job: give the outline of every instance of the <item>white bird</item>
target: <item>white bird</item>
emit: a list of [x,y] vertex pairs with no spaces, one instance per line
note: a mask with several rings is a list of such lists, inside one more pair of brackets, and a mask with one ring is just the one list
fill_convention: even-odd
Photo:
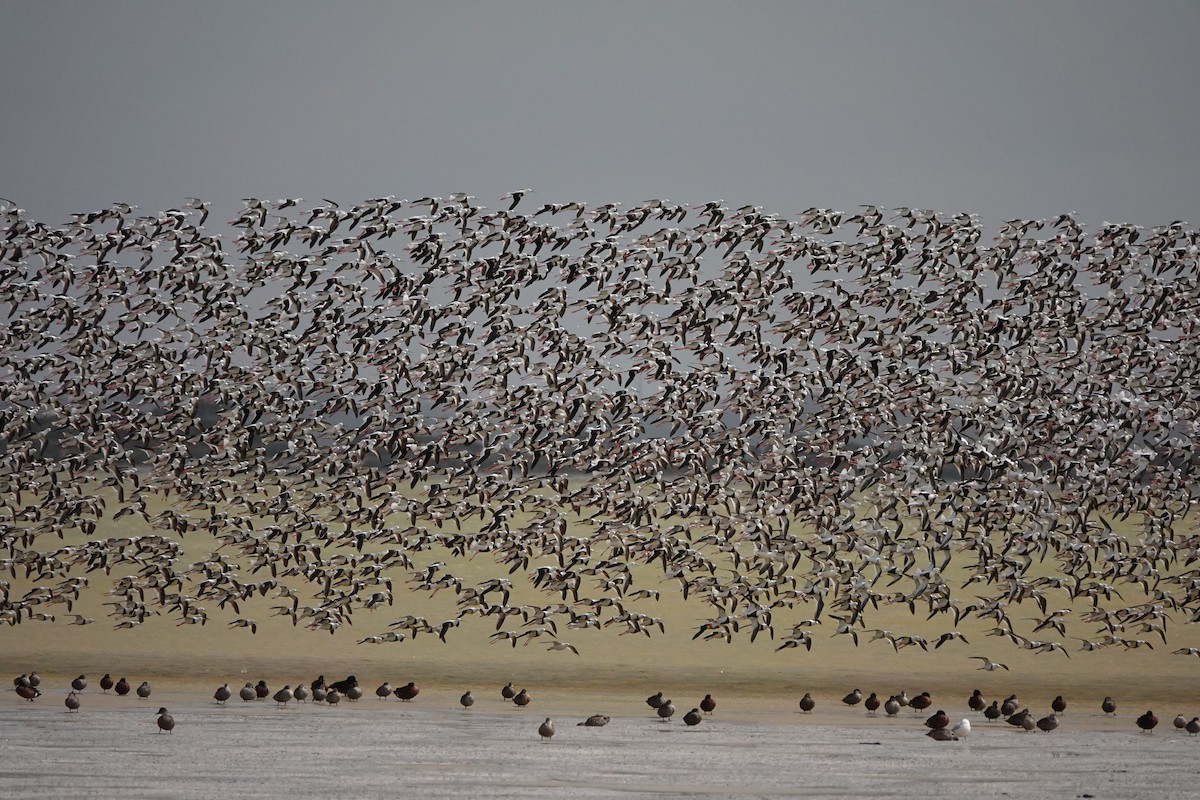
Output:
[[951,728],[951,733],[960,738],[964,738],[969,735],[971,728],[970,720],[965,718]]
[[983,662],[981,667],[977,669],[990,671],[994,671],[998,669],[1003,669],[1009,672],[1009,667],[1004,664],[992,661],[986,657],[978,656],[969,657],[969,658]]

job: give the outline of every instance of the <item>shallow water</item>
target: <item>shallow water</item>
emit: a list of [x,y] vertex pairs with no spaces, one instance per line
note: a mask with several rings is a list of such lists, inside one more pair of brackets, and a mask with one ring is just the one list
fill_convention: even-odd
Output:
[[[398,796],[552,798],[701,797],[1003,797],[1007,796],[1171,798],[1191,796],[1200,739],[1175,731],[1166,715],[1154,735],[1139,734],[1129,713],[1114,718],[1069,714],[1053,734],[1021,733],[1006,725],[979,721],[966,741],[937,743],[924,736],[923,717],[904,710],[898,718],[867,719],[859,712],[832,705],[806,716],[791,708],[766,709],[735,697],[722,697],[715,714],[693,729],[679,722],[661,723],[644,705],[598,729],[574,724],[615,704],[604,698],[575,692],[519,709],[501,701],[497,691],[477,691],[476,706],[463,710],[447,692],[424,693],[411,703],[367,697],[355,703],[276,706],[271,701],[217,705],[207,698],[212,689],[158,691],[147,701],[85,691],[81,713],[66,713],[57,686],[32,705],[7,692],[0,704],[0,726],[6,757],[0,769],[0,796],[7,798],[115,797],[130,798],[393,798]],[[173,734],[157,733],[154,711],[165,704],[177,720]],[[536,728],[547,715],[554,717],[558,731],[552,741],[541,741]]]

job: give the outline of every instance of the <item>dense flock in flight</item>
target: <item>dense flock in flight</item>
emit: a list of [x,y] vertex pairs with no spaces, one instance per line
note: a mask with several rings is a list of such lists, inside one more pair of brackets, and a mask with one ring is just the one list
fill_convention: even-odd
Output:
[[[467,194],[354,203],[245,200],[233,221],[214,227],[201,200],[153,214],[119,203],[49,226],[0,199],[0,568],[0,621],[91,624],[71,607],[87,586],[107,592],[108,625],[130,629],[152,616],[258,630],[240,606],[264,597],[291,623],[331,633],[354,622],[357,610],[406,605],[408,593],[455,593],[457,613],[444,621],[408,614],[360,635],[365,644],[453,636],[466,617],[487,617],[493,642],[578,652],[567,633],[587,629],[657,637],[665,628],[653,608],[665,593],[681,593],[702,618],[691,637],[811,649],[840,635],[865,645],[934,649],[963,638],[958,623],[981,619],[998,638],[1044,653],[1166,645],[1170,626],[1200,620],[1196,487],[1200,296],[1200,235],[1179,220],[1151,228],[1107,223],[1091,233],[1072,217],[1005,220],[990,234],[974,215],[865,206],[848,213],[819,208],[784,215],[753,206],[544,202],[525,190],[486,207]],[[872,627],[885,605],[908,609],[913,629]],[[454,574],[467,558],[495,565],[481,582]],[[183,558],[183,544],[208,537],[207,558]]]

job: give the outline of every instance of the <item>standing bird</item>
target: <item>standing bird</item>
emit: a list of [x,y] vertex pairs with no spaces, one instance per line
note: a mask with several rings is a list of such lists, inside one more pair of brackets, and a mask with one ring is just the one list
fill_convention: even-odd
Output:
[[1193,719],[1186,724],[1185,729],[1190,735],[1195,736],[1200,734],[1200,717],[1193,717]]
[[875,715],[882,703],[875,692],[871,692],[869,696],[865,699],[864,704],[868,715]]
[[337,705],[341,699],[341,694],[337,689],[331,688],[325,693],[325,702],[331,706]]
[[811,693],[806,692],[799,702],[799,707],[803,713],[810,713],[815,707],[815,700],[811,695]]
[[852,692],[843,697],[842,702],[850,706],[858,705],[863,699],[863,694],[861,690],[857,688]]
[[531,697],[525,689],[522,689],[513,696],[512,700],[515,705],[522,707],[526,706],[531,702]]
[[892,696],[885,702],[883,707],[887,716],[892,717],[896,716],[902,708],[898,700],[895,696]]
[[1054,714],[1038,719],[1036,722],[1036,727],[1044,732],[1049,732],[1057,728],[1059,724],[1058,718]]
[[671,717],[675,714],[675,708],[670,699],[666,699],[657,709],[658,716],[666,722],[670,722]]
[[271,694],[265,680],[261,680],[253,687],[256,694],[256,699],[263,700]]
[[1181,730],[1186,727],[1187,721],[1183,714],[1178,714],[1176,718],[1172,721],[1175,728]]
[[475,701],[470,691],[469,690],[460,697],[460,703],[464,708],[468,708],[472,706]]
[[71,688],[77,692],[81,692],[87,687],[87,680],[85,675],[80,675],[72,681]]
[[969,719],[964,718],[950,729],[950,732],[959,738],[964,738],[968,736],[971,730],[971,724]]
[[65,700],[65,706],[70,711],[78,711],[80,707],[80,702],[75,692],[71,691],[67,696]]
[[103,692],[106,692],[114,687],[114,682],[109,673],[105,673],[101,679],[99,684]]
[[345,697],[351,701],[357,701],[363,696],[364,692],[362,688],[359,684],[355,683],[355,684],[347,688],[345,692]]
[[1001,714],[1006,717],[1013,715],[1017,710],[1019,706],[1019,702],[1016,695],[1010,695],[1001,705]]
[[286,685],[274,694],[273,699],[277,702],[278,706],[276,707],[286,707],[286,704],[294,698],[294,694],[290,688],[290,685]]
[[129,682],[123,677],[115,684],[114,689],[118,696],[125,696],[130,692],[132,688]]
[[254,687],[251,683],[247,682],[243,688],[239,692],[239,697],[244,701],[250,701],[256,699],[257,693]]
[[1025,723],[1030,720],[1030,714],[1028,709],[1024,709],[1019,712],[1013,714],[1006,718],[1006,722],[1015,727],[1024,727]]
[[1004,715],[1003,712],[999,705],[999,701],[993,700],[990,706],[987,707],[984,711],[985,718],[989,721],[994,721]]
[[516,694],[516,691],[511,680],[502,688],[501,693],[502,699],[506,701],[511,701]]
[[214,692],[214,700],[219,704],[223,704],[232,696],[232,692],[226,682]]
[[141,698],[148,698],[151,693],[151,687],[147,681],[143,681],[136,690],[137,695]]
[[655,694],[647,698],[646,701],[647,705],[653,709],[656,709],[660,707],[664,701],[663,692],[660,691]]
[[555,727],[550,717],[547,717],[543,723],[539,726],[538,731],[541,738],[545,740],[550,740],[556,732]]
[[977,712],[983,710],[986,706],[986,702],[980,690],[975,689],[968,701],[968,705],[970,709]]
[[687,726],[692,727],[699,725],[703,718],[699,708],[694,708],[683,716],[683,720]]
[[1115,701],[1110,696],[1106,696],[1102,702],[1101,707],[1102,711],[1107,715],[1114,715],[1117,707]]
[[711,694],[706,694],[700,703],[699,708],[706,714],[711,714],[715,709],[716,703]]
[[399,699],[406,702],[415,698],[419,694],[419,689],[414,682],[410,682],[403,686],[397,687],[394,692]]
[[174,720],[165,707],[160,707],[157,713],[157,725],[160,732],[172,732],[175,725]]
[[1066,702],[1061,695],[1057,695],[1051,703],[1052,712],[1056,716],[1065,712],[1066,706]]
[[293,692],[294,699],[298,702],[305,702],[310,695],[309,690],[301,682]]
[[932,704],[932,698],[929,692],[924,692],[912,698],[908,706],[918,712],[928,709]]
[[386,699],[392,694],[392,688],[389,682],[385,682],[376,689],[375,693],[379,699]]

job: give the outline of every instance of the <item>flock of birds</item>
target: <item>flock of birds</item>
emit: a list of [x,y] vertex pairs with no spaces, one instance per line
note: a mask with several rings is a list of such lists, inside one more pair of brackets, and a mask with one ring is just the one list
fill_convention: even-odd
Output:
[[[337,706],[343,698],[354,703],[367,693],[354,675],[330,683],[321,674],[307,686],[303,682],[285,685],[273,694],[265,679],[246,683],[236,694],[242,702],[273,700],[278,708],[293,702]],[[967,708],[989,723],[1002,719],[1019,730],[1050,732],[1057,729],[1067,709],[1067,701],[1060,694],[1051,701],[1049,714],[1037,719],[1027,707],[1022,709],[1016,693],[989,703],[977,688],[967,700]],[[909,697],[907,690],[891,696],[885,701],[874,692],[866,695],[858,688],[840,700],[845,706],[853,708],[862,704],[868,717],[875,717],[881,708],[887,717],[897,717],[906,706],[918,715],[932,707],[935,702],[928,691]],[[955,741],[966,738],[972,730],[971,719],[964,718],[954,724],[945,710],[939,709],[923,722],[929,737],[938,741]],[[386,700],[394,696],[404,703],[415,699],[420,691],[415,682],[393,687],[390,681],[386,681],[373,690],[377,700]],[[687,727],[695,727],[716,710],[717,702],[710,692],[681,718]],[[672,700],[660,691],[646,698],[646,704],[662,722],[669,723],[678,712]],[[21,675],[13,681],[18,696],[31,702],[41,696],[39,676],[35,672]],[[499,692],[502,701],[523,709],[533,701],[527,689],[516,689],[510,680]],[[81,675],[72,681],[65,703],[68,712],[78,712],[82,706],[79,697],[87,687],[87,676]],[[1193,736],[1200,735],[1200,715],[1188,721],[1182,713],[1174,719],[1174,727]],[[1148,710],[1134,721],[1141,732],[1152,733],[1159,721],[1153,710]],[[100,684],[103,693],[115,688],[119,696],[128,695],[128,685],[124,678],[117,683],[106,673]],[[213,694],[215,704],[223,706],[236,695],[229,684],[224,682]],[[176,721],[163,706],[157,713],[159,732],[171,732]],[[576,724],[581,727],[604,727],[612,720],[609,715],[595,714]],[[552,718],[546,717],[537,730],[541,738],[549,741],[557,732]],[[818,703],[809,691],[798,701],[801,713],[810,714]],[[1116,715],[1117,707],[1112,697],[1106,695],[1099,708],[1107,716]],[[469,689],[458,700],[463,709],[475,706],[475,698]],[[147,681],[136,692],[139,698],[149,698],[151,691]],[[125,691],[117,687],[126,683]]]
[[[273,616],[333,634],[363,611],[408,604],[413,593],[454,593],[456,613],[440,623],[407,613],[360,643],[398,643],[427,633],[446,641],[467,618],[486,618],[492,641],[579,653],[561,634],[591,630],[652,637],[667,629],[653,608],[668,586],[699,610],[695,640],[769,639],[778,651],[836,638],[931,650],[961,640],[960,620],[983,620],[992,635],[1037,654],[1166,644],[1170,624],[1200,621],[1196,488],[1200,299],[1200,235],[1178,220],[1153,228],[1107,223],[1090,235],[1073,217],[1005,220],[990,237],[974,215],[866,206],[849,213],[814,207],[789,217],[754,206],[534,202],[525,190],[488,209],[473,197],[377,198],[352,205],[247,199],[226,228],[205,228],[210,206],[198,200],[151,215],[122,202],[49,226],[0,199],[0,571],[0,622],[95,623],[72,608],[90,584],[102,589],[111,625],[125,630],[161,614],[182,625],[222,621],[253,634],[261,623],[241,610],[253,598],[271,598]],[[871,628],[871,614],[888,605],[911,613],[912,630]],[[486,580],[465,580],[454,571],[476,557],[492,564]],[[207,556],[185,557],[184,541],[199,538]]]

